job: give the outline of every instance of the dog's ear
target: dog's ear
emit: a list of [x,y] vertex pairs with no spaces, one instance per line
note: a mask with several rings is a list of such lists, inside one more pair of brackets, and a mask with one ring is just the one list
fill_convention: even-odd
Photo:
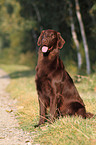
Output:
[[57,46],[60,50],[62,48],[65,42],[63,38],[62,38],[60,33],[58,31],[57,34]]
[[40,35],[38,39],[37,44],[39,47],[41,45],[42,37],[43,33],[44,35],[44,30],[43,30]]

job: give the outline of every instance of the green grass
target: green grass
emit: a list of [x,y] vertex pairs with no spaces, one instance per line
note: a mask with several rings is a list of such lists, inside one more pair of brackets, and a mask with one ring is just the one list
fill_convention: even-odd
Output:
[[[33,140],[32,144],[49,145],[95,145],[96,143],[96,119],[95,117],[91,119],[83,119],[79,117],[69,117],[69,116],[62,118],[58,119],[52,124],[45,123],[45,124],[40,127],[34,129],[34,125],[38,123],[39,119],[39,110],[37,94],[35,86],[35,71],[30,68],[26,66],[14,65],[0,65],[10,76],[11,78],[11,82],[7,89],[8,93],[9,91],[13,99],[17,99],[17,105],[16,103],[17,111],[16,115],[18,116],[18,120],[21,128],[26,131],[32,132],[33,136],[32,135]],[[86,106],[87,110],[95,114],[96,114],[96,74],[93,74],[89,76],[73,76],[75,84]]]

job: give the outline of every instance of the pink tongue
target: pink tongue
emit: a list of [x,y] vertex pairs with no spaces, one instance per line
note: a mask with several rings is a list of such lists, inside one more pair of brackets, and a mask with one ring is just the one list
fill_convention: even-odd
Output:
[[47,46],[43,46],[42,48],[42,52],[45,53],[48,51],[48,47]]

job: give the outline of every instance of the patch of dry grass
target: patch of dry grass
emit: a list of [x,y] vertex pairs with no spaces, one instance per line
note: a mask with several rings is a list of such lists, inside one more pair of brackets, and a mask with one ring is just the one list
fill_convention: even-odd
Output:
[[[46,144],[51,145],[65,145],[63,144],[70,145],[95,145],[96,143],[96,118],[88,119],[83,119],[79,117],[65,117],[55,121],[55,123],[51,124],[46,123],[39,128],[34,128],[34,125],[38,123],[39,117],[38,99],[37,96],[35,85],[35,72],[30,69],[29,67],[23,66],[3,66],[5,65],[1,66],[8,72],[11,78],[11,82],[8,88],[7,89],[10,93],[12,98],[17,100],[17,113],[19,122],[22,129],[25,130],[34,132],[33,143],[34,144],[38,144],[42,145]],[[83,99],[87,109],[87,111],[89,111],[96,114],[96,74],[94,74],[87,77],[81,76],[77,77],[73,77],[77,88],[82,98]]]

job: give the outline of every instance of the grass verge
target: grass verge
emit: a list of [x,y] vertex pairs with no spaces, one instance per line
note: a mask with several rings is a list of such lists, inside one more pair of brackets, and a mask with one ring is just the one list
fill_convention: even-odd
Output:
[[[34,125],[38,123],[39,117],[39,111],[37,94],[35,86],[35,71],[30,68],[26,66],[16,65],[0,65],[0,67],[4,69],[9,75],[11,78],[11,82],[7,89],[7,90],[11,95],[12,98],[17,100],[17,114],[19,123],[22,129],[33,133],[33,143],[31,144],[38,144],[42,145],[46,144],[51,145],[90,145],[95,145],[96,143],[96,118],[88,119],[85,120],[79,117],[65,117],[55,121],[53,124],[50,124],[46,123],[39,128],[34,128]],[[93,74],[89,76],[78,76],[74,77],[75,84],[79,92],[83,99],[87,109],[87,111],[89,111],[96,114],[96,74]]]

